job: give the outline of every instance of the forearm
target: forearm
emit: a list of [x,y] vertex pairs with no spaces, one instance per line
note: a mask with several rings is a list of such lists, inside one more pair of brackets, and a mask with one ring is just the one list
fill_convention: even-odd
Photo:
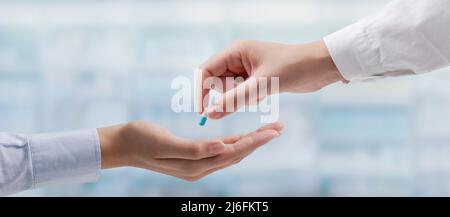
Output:
[[101,165],[102,169],[106,169],[124,166],[130,164],[126,162],[124,155],[126,154],[120,151],[121,144],[124,144],[123,140],[121,135],[122,135],[127,125],[118,125],[116,126],[106,127],[97,129],[98,134],[100,143],[101,151],[101,160],[102,158]]
[[339,71],[334,62],[323,40],[312,42],[301,46],[302,51],[298,51],[307,55],[305,58],[300,58],[299,61],[302,69],[305,73],[305,77],[309,77],[313,78],[312,83],[319,89],[326,86],[336,82],[345,80]]

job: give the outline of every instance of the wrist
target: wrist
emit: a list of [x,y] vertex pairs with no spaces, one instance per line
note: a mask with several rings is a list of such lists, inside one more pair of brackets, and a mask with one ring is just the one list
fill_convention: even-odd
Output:
[[101,163],[102,169],[106,169],[111,168],[125,166],[127,165],[127,157],[126,153],[122,150],[124,146],[123,137],[123,133],[127,125],[118,125],[116,126],[106,127],[97,129],[99,137],[100,144],[101,150]]
[[307,64],[308,69],[314,74],[315,81],[317,86],[321,88],[336,82],[341,81],[345,81],[345,79],[339,71],[334,62],[323,40],[319,40],[321,41],[312,42],[306,45],[309,52],[309,56],[308,61],[311,64]]
[[317,91],[324,87],[336,82],[345,80],[334,63],[328,50],[323,41],[318,41],[300,45],[293,45],[290,52],[295,54],[291,56],[293,59],[284,69],[284,79],[281,84],[285,83],[283,92],[299,92],[301,93]]

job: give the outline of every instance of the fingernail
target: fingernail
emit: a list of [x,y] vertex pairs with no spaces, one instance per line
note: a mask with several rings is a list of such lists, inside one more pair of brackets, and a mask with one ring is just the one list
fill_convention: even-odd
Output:
[[276,131],[272,131],[269,135],[273,138],[280,136],[280,133]]
[[221,113],[215,112],[211,113],[208,113],[208,117],[212,119],[217,119],[221,117]]
[[268,132],[270,132],[269,135],[274,138],[280,136],[280,133],[278,131],[272,130],[270,131]]
[[215,119],[220,118],[222,115],[222,113],[218,112],[217,106],[213,106],[213,107],[208,108],[207,112],[207,116],[210,118]]
[[207,113],[215,113],[216,111],[216,106],[212,106],[207,108]]
[[222,153],[225,149],[225,148],[224,144],[220,143],[215,143],[217,144],[213,144],[210,148],[210,153],[213,154],[218,154]]

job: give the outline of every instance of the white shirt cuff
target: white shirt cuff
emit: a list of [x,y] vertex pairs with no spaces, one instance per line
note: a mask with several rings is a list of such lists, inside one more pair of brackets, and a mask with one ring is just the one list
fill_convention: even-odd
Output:
[[34,134],[28,136],[30,148],[33,177],[33,187],[40,187],[52,184],[65,183],[76,183],[93,182],[99,180],[101,169],[101,157],[99,140],[97,130],[94,129],[90,130],[85,130],[52,134]]
[[376,73],[380,71],[377,56],[374,52],[368,33],[364,29],[362,24],[358,22],[342,29],[323,38],[332,58],[338,69],[344,78],[349,81],[362,80],[370,80],[382,77],[384,76]]

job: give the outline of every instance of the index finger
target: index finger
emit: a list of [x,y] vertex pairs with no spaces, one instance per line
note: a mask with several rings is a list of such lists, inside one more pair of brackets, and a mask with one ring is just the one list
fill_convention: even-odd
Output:
[[278,131],[271,129],[267,130],[265,130],[257,132],[253,132],[242,138],[232,145],[229,147],[232,147],[229,154],[234,155],[238,155],[248,153],[265,144],[274,138],[280,135]]
[[[275,130],[279,132],[280,133],[283,129],[284,127],[282,123],[280,122],[276,122],[268,124],[267,124],[261,127],[254,131],[255,132],[261,132],[267,130]],[[221,139],[220,139],[223,143],[227,144],[231,144],[235,143],[241,139],[250,135],[251,133],[247,134],[238,134],[224,137]]]
[[236,74],[244,72],[245,70],[241,60],[241,56],[238,51],[240,50],[234,46],[230,46],[230,47],[210,58],[200,66],[199,71],[198,85],[200,91],[198,91],[197,100],[199,104],[197,108],[200,108],[200,113],[202,113],[205,107],[203,102],[207,102],[205,98],[208,94],[210,90],[203,86],[205,80],[211,77],[235,77]]
[[202,159],[194,163],[202,165],[210,165],[210,167],[214,167],[232,162],[238,158],[242,157],[247,155],[259,147],[267,143],[271,140],[280,135],[281,134],[277,130],[269,129],[270,130],[259,131],[253,132],[242,137],[237,141],[233,144],[226,145],[226,150],[221,154],[214,157]]
[[203,68],[199,68],[197,71],[197,85],[196,90],[197,108],[199,109],[199,113],[202,114],[209,101],[209,96],[210,88],[206,87],[205,86],[205,80],[211,77],[216,77],[209,71]]

